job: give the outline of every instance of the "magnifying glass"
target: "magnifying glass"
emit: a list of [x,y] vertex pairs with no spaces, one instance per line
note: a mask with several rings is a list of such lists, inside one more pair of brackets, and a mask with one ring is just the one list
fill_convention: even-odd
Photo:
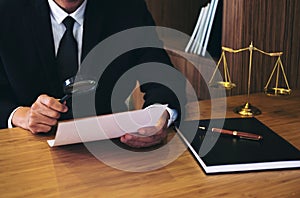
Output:
[[65,97],[64,95],[59,101],[61,103],[62,103],[69,99],[74,94],[81,94],[86,93],[92,91],[96,89],[97,85],[96,81],[87,79],[79,80],[75,81],[75,77],[71,77],[65,81],[63,86],[64,88]]

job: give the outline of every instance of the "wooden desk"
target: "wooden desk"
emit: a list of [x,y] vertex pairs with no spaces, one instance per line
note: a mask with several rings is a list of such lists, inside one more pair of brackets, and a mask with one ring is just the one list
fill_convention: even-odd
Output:
[[[179,158],[167,166],[154,171],[138,173],[126,172],[114,169],[104,164],[87,151],[83,144],[72,145],[56,148],[49,148],[45,140],[53,138],[53,134],[49,136],[32,135],[28,132],[17,128],[14,129],[5,129],[0,131],[0,197],[103,197],[300,197],[300,170],[284,170],[244,173],[238,173],[206,176],[189,152],[185,151]],[[257,116],[257,118],[300,149],[300,90],[287,97],[269,97],[262,94],[255,94],[251,96],[251,103],[261,109],[264,114]],[[233,108],[244,102],[245,96],[228,97],[228,117],[239,117],[231,112]],[[208,118],[210,101],[199,101],[201,109],[201,118]],[[191,109],[190,118],[198,119]]]

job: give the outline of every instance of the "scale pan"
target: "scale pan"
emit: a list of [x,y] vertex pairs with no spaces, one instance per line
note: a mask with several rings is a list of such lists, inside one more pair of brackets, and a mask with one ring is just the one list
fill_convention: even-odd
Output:
[[281,96],[290,95],[292,90],[291,89],[281,88],[265,88],[265,93],[270,96],[279,96],[277,95]]
[[231,82],[227,82],[219,81],[217,82],[211,83],[210,86],[216,88],[225,88],[226,90],[230,90],[235,87],[236,87],[236,84],[235,84]]

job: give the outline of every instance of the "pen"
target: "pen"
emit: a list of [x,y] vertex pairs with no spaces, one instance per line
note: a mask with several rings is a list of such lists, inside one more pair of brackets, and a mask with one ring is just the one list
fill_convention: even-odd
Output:
[[[210,130],[213,132],[235,136],[241,138],[253,140],[260,140],[264,138],[260,135],[255,134],[246,132],[234,131],[225,129],[213,128]],[[206,127],[200,126],[199,125],[199,129],[204,130],[206,130]]]

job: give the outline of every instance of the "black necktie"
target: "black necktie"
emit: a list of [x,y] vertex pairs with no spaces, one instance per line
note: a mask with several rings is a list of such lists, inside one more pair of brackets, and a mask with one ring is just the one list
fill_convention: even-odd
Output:
[[75,20],[71,17],[69,16],[64,19],[63,24],[65,25],[66,29],[66,30],[60,42],[59,49],[58,47],[57,59],[59,75],[62,84],[66,79],[67,79],[76,75],[78,68],[78,48],[77,43],[73,35],[73,28]]

